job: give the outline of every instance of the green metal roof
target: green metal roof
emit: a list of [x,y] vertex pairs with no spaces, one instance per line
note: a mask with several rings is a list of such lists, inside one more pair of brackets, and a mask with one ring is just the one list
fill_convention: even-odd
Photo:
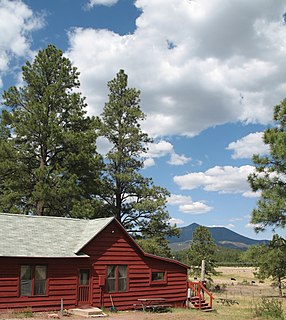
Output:
[[94,237],[110,223],[115,218],[105,218],[90,220],[58,217],[42,216],[32,216],[16,214],[10,214],[0,213],[0,256],[9,257],[46,257],[50,258],[55,257],[87,257],[87,255],[81,253],[80,250]]

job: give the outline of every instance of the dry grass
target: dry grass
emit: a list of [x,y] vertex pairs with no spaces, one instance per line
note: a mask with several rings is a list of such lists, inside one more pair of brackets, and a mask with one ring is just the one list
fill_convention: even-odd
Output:
[[[255,268],[247,267],[221,267],[217,269],[220,273],[220,275],[213,278],[215,284],[226,285],[226,290],[219,293],[215,293],[214,295],[216,299],[215,306],[217,313],[221,316],[218,318],[222,320],[227,319],[255,319],[253,316],[253,308],[262,297],[267,297],[270,299],[279,299],[278,294],[278,289],[271,286],[271,280],[266,280],[262,283],[254,276]],[[219,298],[226,298],[236,300],[240,304],[236,304],[229,306],[225,306],[218,304]],[[286,299],[283,298],[282,301],[285,314],[286,316]],[[235,281],[230,279],[232,278],[236,279]]]

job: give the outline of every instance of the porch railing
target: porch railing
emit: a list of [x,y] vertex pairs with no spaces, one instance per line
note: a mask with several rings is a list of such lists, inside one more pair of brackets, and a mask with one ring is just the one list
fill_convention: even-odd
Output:
[[192,297],[195,298],[194,297],[198,298],[198,302],[199,308],[200,310],[202,307],[202,302],[203,302],[207,301],[209,305],[209,306],[212,310],[213,302],[213,296],[200,281],[191,281],[193,282],[188,282],[188,288],[190,288],[192,293]]

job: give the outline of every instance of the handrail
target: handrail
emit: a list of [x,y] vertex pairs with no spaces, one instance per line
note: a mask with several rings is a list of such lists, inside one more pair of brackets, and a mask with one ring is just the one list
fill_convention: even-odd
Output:
[[214,300],[212,293],[208,291],[202,283],[203,282],[197,281],[191,281],[193,282],[188,282],[188,288],[190,288],[195,294],[199,299],[199,308],[201,308],[201,301],[205,299],[204,298],[201,293],[205,293],[209,296],[210,302],[210,306],[212,309],[213,302],[213,298]]

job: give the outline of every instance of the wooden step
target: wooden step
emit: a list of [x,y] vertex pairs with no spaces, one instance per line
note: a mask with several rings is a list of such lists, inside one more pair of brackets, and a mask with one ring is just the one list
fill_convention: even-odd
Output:
[[200,298],[196,296],[194,298],[193,296],[190,300],[194,308],[204,310],[204,311],[209,310],[207,311],[212,310],[212,309],[209,304],[209,303],[204,300],[201,300],[200,302]]
[[106,315],[101,309],[95,307],[92,307],[88,308],[79,308],[69,309],[69,313],[70,313],[77,316],[88,317],[96,318],[97,317],[107,317],[107,313]]

